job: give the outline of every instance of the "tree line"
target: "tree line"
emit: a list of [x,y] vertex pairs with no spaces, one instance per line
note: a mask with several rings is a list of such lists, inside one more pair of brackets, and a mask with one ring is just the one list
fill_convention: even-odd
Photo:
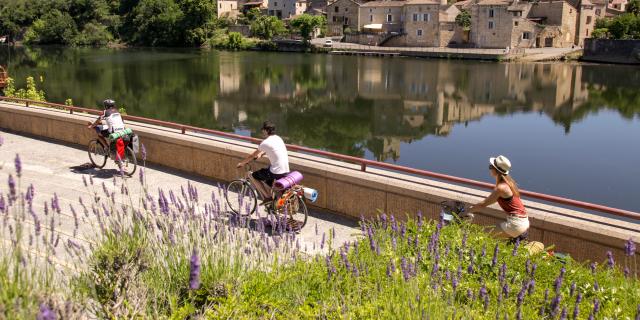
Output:
[[599,19],[596,23],[595,28],[592,34],[592,38],[607,39],[620,39],[624,40],[635,39],[640,39],[640,0],[630,0],[626,8],[626,13],[612,18]]
[[216,16],[216,0],[2,0],[0,4],[0,35],[7,35],[10,42],[21,41],[33,44],[92,45],[105,45],[111,42],[119,42],[129,44],[147,46],[198,46],[205,42],[220,23]]

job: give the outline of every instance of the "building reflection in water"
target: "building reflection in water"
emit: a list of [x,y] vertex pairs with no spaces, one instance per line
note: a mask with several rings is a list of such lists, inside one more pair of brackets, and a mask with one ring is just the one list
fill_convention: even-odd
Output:
[[[570,118],[574,111],[587,102],[589,93],[586,82],[582,78],[583,66],[570,64],[490,63],[439,60],[435,61],[356,57],[310,56],[304,62],[293,65],[281,64],[255,65],[241,60],[241,56],[221,53],[219,69],[219,93],[213,105],[213,114],[217,124],[225,128],[256,129],[262,119],[271,119],[277,123],[281,135],[285,136],[290,142],[360,156],[364,155],[365,149],[370,150],[378,160],[397,160],[400,155],[400,145],[420,139],[427,135],[449,135],[457,124],[477,120],[488,114],[509,114],[517,112],[535,112],[547,114],[552,119]],[[568,133],[571,121],[562,123]]]

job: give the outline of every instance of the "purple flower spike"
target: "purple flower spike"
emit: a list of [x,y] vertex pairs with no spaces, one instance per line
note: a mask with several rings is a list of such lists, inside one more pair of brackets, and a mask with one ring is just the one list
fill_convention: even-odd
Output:
[[527,286],[528,288],[528,294],[531,295],[534,293],[535,289],[535,280],[533,279],[531,279],[528,284]]
[[16,173],[17,177],[19,178],[21,177],[22,169],[22,164],[20,158],[18,154],[17,153],[14,161]]
[[191,290],[195,290],[199,288],[200,286],[200,265],[201,267],[200,259],[197,253],[197,249],[194,249],[190,260],[190,270],[189,283],[189,287]]
[[561,300],[561,299],[560,295],[556,295],[552,301],[551,304],[551,314],[554,319],[557,314]]
[[40,309],[36,317],[37,320],[56,320],[57,318],[55,312],[50,309],[46,304],[40,304]]
[[13,200],[17,199],[16,198],[16,186],[15,181],[12,175],[10,174],[8,178],[9,194],[9,203],[11,204]]
[[144,161],[146,161],[147,157],[147,153],[146,148],[144,144],[145,143],[141,143],[141,147],[140,150],[143,162]]
[[467,298],[469,301],[473,300],[473,293],[471,289],[467,289]]
[[613,268],[615,264],[612,253],[611,251],[607,251],[607,263],[610,268]]
[[594,300],[593,313],[594,315],[597,314],[600,308],[600,302],[597,298],[595,299]]
[[323,232],[320,245],[320,249],[323,250],[325,241],[326,234]]
[[567,318],[567,311],[566,307],[563,307],[560,318],[560,320],[566,320]]
[[506,283],[503,285],[502,292],[505,298],[508,298],[510,290],[508,284]]
[[524,300],[525,295],[527,287],[527,285],[523,285],[523,286],[519,292],[516,299],[517,305],[519,307],[521,306]]
[[593,261],[590,265],[591,272],[595,274],[596,270],[596,263],[594,262]]
[[494,248],[493,256],[491,265],[492,269],[497,263],[498,253],[499,247],[497,243]]
[[481,256],[483,259],[486,255],[486,244],[484,244],[482,248],[481,255]]
[[535,262],[532,266],[531,275],[532,278],[535,277],[535,273],[537,269],[537,265]]
[[570,297],[572,297],[575,292],[576,288],[576,284],[574,280],[574,283],[573,281],[570,287]]
[[635,256],[636,246],[632,238],[628,238],[630,239],[625,243],[625,254],[628,256]]

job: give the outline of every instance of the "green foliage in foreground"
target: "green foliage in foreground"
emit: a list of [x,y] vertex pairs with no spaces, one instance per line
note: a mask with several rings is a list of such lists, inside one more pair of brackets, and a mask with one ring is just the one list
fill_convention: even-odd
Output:
[[[439,223],[411,219],[404,223],[383,215],[375,221],[361,222],[361,229],[348,244],[334,243],[332,233],[316,232],[315,243],[305,243],[272,219],[273,228],[266,226],[265,219],[243,220],[225,213],[223,188],[216,188],[205,200],[191,183],[177,191],[158,189],[157,195],[152,195],[145,182],[144,168],[140,169],[139,184],[132,179],[116,178],[101,183],[83,177],[88,196],[68,203],[69,212],[63,211],[57,195],[45,200],[44,210],[33,185],[22,189],[20,158],[16,155],[7,185],[0,185],[0,212],[3,216],[0,234],[6,240],[0,243],[0,318],[31,318],[55,315],[59,318],[158,319],[206,318],[211,319],[425,319],[492,319],[499,318],[552,319],[587,318],[591,315],[597,319],[638,319],[640,304],[640,283],[636,275],[627,272],[638,268],[632,241],[627,242],[627,255],[617,262],[610,256],[603,265],[577,263],[570,258],[561,260],[542,253],[531,256],[524,245],[514,245],[492,238],[480,226],[465,224],[442,227]],[[80,237],[92,236],[90,242],[71,237],[71,233]],[[74,229],[61,232],[62,221]],[[132,200],[130,190],[143,196]],[[63,259],[69,263],[57,265]]]
[[[15,89],[14,79],[8,77],[7,86],[3,89],[3,94],[8,97],[13,97],[23,99],[28,99],[38,101],[46,101],[45,94],[43,90],[38,90],[36,81],[33,77],[29,76],[26,80],[26,88],[21,88]],[[40,76],[40,84],[45,80]]]

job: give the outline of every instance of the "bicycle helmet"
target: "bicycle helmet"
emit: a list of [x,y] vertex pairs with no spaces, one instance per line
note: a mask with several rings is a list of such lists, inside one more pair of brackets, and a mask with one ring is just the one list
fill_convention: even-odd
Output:
[[103,105],[104,109],[108,109],[114,107],[115,107],[115,101],[111,99],[107,99],[103,101]]

